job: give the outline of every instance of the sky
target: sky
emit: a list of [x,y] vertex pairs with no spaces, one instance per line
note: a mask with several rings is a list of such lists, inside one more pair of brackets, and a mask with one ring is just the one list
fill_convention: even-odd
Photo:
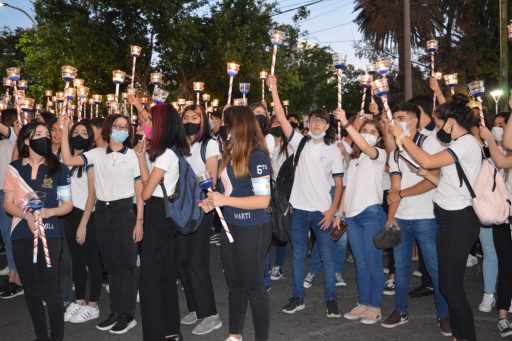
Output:
[[[354,0],[322,0],[317,3],[307,7],[310,12],[310,16],[305,20],[300,23],[301,31],[307,30],[310,34],[304,38],[309,42],[316,43],[322,46],[330,45],[334,53],[347,54],[347,62],[363,69],[369,61],[356,58],[353,46],[354,41],[361,39],[361,35],[358,31],[357,25],[353,23],[355,16],[353,12]],[[18,11],[8,7],[0,7],[0,26],[6,26],[10,28],[31,26],[31,22],[25,15]],[[294,8],[304,4],[314,2],[311,0],[276,0],[282,12]],[[0,0],[0,2],[6,2],[13,6],[19,7],[27,11],[33,16],[33,7],[30,0]],[[292,11],[274,17],[274,20],[280,23],[293,24],[292,18],[296,11]]]

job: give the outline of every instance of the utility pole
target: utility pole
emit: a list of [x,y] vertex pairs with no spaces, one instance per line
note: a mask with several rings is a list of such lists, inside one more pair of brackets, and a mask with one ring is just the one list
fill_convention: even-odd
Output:
[[[509,57],[508,50],[508,42],[507,19],[507,0],[499,0],[499,28],[500,50],[500,59],[499,82],[499,88],[503,90],[504,97],[508,98],[509,94],[508,85]],[[508,111],[508,101],[503,101],[502,108],[507,108],[506,111]]]
[[[412,98],[412,77],[411,54],[411,43],[410,4],[410,0],[404,0],[404,12],[403,10],[404,18],[404,49],[403,53],[404,63],[403,61],[404,69],[404,77],[405,85],[404,90],[405,100]],[[503,0],[501,1],[507,1]]]

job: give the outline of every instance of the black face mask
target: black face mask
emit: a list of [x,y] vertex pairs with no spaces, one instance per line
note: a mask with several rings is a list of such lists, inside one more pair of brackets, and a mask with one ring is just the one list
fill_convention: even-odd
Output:
[[79,135],[78,135],[71,138],[71,144],[75,150],[84,150],[90,146],[90,142],[89,139],[86,139]]
[[299,124],[295,122],[290,122],[291,125],[293,129],[297,129],[299,126]]
[[198,133],[200,129],[200,124],[190,123],[185,123],[184,126],[186,135],[189,136],[194,135]]
[[300,130],[303,130],[304,129],[304,125],[303,122],[300,122],[298,126],[299,131]]
[[225,126],[221,126],[218,131],[219,136],[223,141],[228,142],[230,137],[230,133],[228,128]]
[[46,137],[42,137],[44,138],[32,139],[30,140],[29,145],[32,150],[36,153],[41,156],[46,156],[50,151],[51,153],[51,142],[50,138]]
[[258,122],[259,126],[263,129],[265,126],[267,121],[265,116],[261,115],[256,115],[256,119]]
[[449,133],[447,133],[444,129],[445,123],[438,131],[436,134],[436,135],[440,142],[447,144],[451,142],[452,140],[451,136],[451,132]]
[[272,127],[270,130],[270,134],[276,137],[282,137],[283,135],[283,131],[281,127]]

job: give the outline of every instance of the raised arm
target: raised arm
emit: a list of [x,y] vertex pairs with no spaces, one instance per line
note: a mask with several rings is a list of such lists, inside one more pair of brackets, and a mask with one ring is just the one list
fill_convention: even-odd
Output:
[[493,160],[498,168],[503,168],[505,169],[512,168],[512,157],[504,155],[499,149],[491,133],[488,128],[481,126],[480,129],[480,136],[487,142],[490,152],[492,160]]
[[138,114],[138,120],[140,124],[144,124],[145,123],[149,120],[150,116],[149,112],[146,110],[138,98],[133,95],[128,95],[128,99],[130,104],[134,106],[137,110]]
[[378,156],[378,152],[375,147],[372,147],[360,134],[351,124],[347,124],[348,122],[344,109],[336,109],[336,114],[338,119],[341,123],[356,145],[360,148],[363,153],[367,154],[370,158],[374,159]]
[[84,159],[80,156],[75,156],[71,155],[69,143],[69,121],[66,117],[62,116],[60,119],[62,124],[61,127],[62,127],[61,132],[62,136],[61,141],[61,154],[64,164],[68,166],[80,166],[84,165]]
[[438,83],[437,79],[433,77],[431,77],[429,81],[430,88],[431,88],[439,104],[444,104],[446,101],[446,99],[441,90]]
[[289,138],[294,130],[291,125],[288,121],[286,117],[285,111],[281,103],[280,98],[278,93],[277,80],[274,75],[269,75],[267,78],[267,85],[271,88],[272,98],[274,105],[274,111],[276,115],[278,123],[279,123],[282,129],[284,134],[284,138]]

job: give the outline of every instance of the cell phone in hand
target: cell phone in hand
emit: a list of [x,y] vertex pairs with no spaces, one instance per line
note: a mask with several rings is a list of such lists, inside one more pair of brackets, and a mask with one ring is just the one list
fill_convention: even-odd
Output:
[[346,231],[348,227],[347,223],[343,220],[341,220],[340,223],[339,228],[337,228],[333,227],[329,233],[329,236],[334,240],[332,241],[337,241]]

